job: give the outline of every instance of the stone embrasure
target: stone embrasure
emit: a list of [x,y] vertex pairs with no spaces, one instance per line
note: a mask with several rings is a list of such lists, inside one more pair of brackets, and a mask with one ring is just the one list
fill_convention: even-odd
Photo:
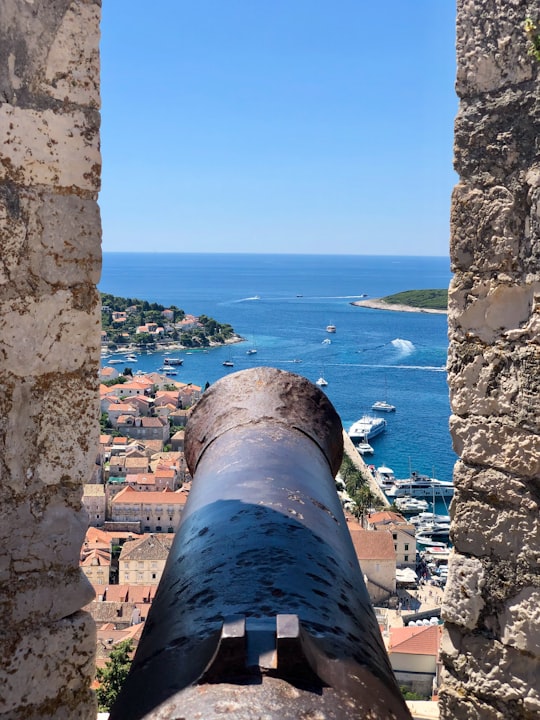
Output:
[[540,3],[521,0],[458,0],[457,48],[458,52],[457,91],[461,98],[455,133],[455,163],[461,179],[453,192],[451,222],[451,262],[455,274],[449,295],[451,430],[456,451],[461,456],[454,473],[456,492],[452,507],[454,553],[442,611],[446,621],[442,651],[445,670],[439,710],[443,720],[530,718],[540,716],[540,643],[538,605],[540,586],[540,411],[540,221],[539,217],[540,175],[537,152],[540,121],[539,62],[528,54],[528,41],[523,28],[527,16],[540,21]]
[[2,636],[0,640],[0,715],[11,720],[49,717],[64,720],[96,718],[96,707],[91,685],[94,676],[95,630],[91,617],[80,610],[94,595],[91,587],[79,568],[79,552],[88,522],[81,505],[82,485],[91,474],[98,442],[99,296],[96,289],[101,264],[101,227],[97,201],[101,168],[99,141],[99,42],[100,0],[57,0],[53,3],[2,0],[0,12],[0,95],[0,125],[3,137],[0,153],[0,217],[2,244],[0,267],[0,321],[2,363],[0,373],[0,542],[2,549],[0,563]]

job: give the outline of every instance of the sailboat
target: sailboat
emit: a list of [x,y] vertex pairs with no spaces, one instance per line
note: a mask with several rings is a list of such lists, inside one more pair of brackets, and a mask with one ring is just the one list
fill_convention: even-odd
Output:
[[316,382],[317,385],[322,387],[328,385],[328,383],[324,377],[322,375]]
[[395,406],[387,402],[386,398],[387,396],[387,383],[385,377],[385,400],[377,401],[372,404],[371,409],[375,411],[384,412],[393,412],[396,410]]

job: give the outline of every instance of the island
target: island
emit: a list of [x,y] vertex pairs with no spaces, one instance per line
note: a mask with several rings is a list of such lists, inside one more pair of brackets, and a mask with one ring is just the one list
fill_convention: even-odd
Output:
[[101,343],[109,352],[119,349],[144,349],[148,351],[168,349],[203,348],[243,341],[244,339],[236,334],[231,325],[220,323],[205,315],[196,316],[187,314],[181,309],[173,305],[166,307],[158,303],[150,303],[144,300],[119,297],[101,292]]
[[353,301],[351,304],[355,306],[387,310],[406,312],[419,312],[441,314],[447,314],[448,298],[448,289],[424,289],[422,290],[410,290],[383,297],[366,300]]

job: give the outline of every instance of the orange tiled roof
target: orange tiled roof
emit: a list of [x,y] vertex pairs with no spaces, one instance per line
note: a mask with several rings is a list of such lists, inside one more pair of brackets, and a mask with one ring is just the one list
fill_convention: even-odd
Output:
[[365,530],[362,528],[356,528],[351,534],[352,539],[355,551],[359,561],[366,560],[395,560],[396,556],[392,535],[385,530]]
[[390,628],[389,652],[438,656],[442,630],[441,625],[433,625],[422,627],[398,627]]

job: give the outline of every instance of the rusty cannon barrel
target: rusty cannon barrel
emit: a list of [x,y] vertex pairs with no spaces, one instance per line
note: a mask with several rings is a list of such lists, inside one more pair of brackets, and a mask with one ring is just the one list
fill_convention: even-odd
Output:
[[197,405],[186,427],[185,453],[194,482],[127,680],[110,714],[111,720],[157,719],[222,720],[224,716],[241,720],[336,719],[398,719],[411,718],[393,675],[333,481],[342,460],[343,438],[340,418],[324,393],[301,376],[269,368],[256,368],[229,375],[209,388]]

